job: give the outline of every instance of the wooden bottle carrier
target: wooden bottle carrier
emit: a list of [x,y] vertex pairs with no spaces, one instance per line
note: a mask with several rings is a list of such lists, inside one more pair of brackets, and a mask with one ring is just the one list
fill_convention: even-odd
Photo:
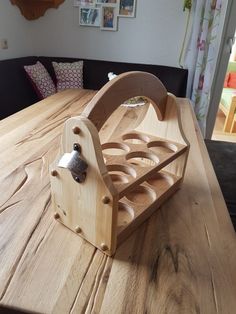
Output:
[[[80,116],[68,119],[65,124],[61,142],[59,156],[51,166],[51,186],[53,207],[55,212],[54,216],[57,220],[107,254],[113,255],[118,244],[122,241],[139,225],[145,220],[168,198],[177,190],[182,182],[188,155],[189,145],[182,131],[176,98],[168,93],[160,81],[153,75],[143,72],[129,72],[118,76],[103,87],[90,102]],[[110,142],[100,143],[99,132],[110,115],[126,100],[136,96],[145,96],[150,102],[145,117],[134,130],[114,138]]]

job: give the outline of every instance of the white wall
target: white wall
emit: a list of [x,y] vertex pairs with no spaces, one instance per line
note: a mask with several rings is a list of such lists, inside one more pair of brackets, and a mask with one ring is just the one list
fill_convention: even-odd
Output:
[[49,9],[44,16],[37,20],[30,22],[30,27],[34,35],[34,46],[36,54],[41,55],[52,56],[78,57],[105,60],[160,64],[174,66],[178,66],[178,59],[184,34],[186,24],[187,12],[183,12],[182,8],[183,4],[183,0],[137,0],[136,18],[119,18],[118,27],[118,32],[102,31],[98,28],[90,27],[83,27],[79,26],[78,9],[72,6],[74,0],[66,0],[57,10],[53,9]]
[[73,0],[67,0],[57,9],[49,9],[44,16],[34,21],[27,21],[20,13],[18,7],[11,5],[9,0],[0,0],[0,38],[8,38],[9,50],[0,50],[0,59],[5,59],[9,58],[33,55],[77,57],[106,60],[159,64],[174,66],[178,66],[178,59],[184,34],[186,24],[187,12],[182,11],[183,0],[137,0],[136,18],[119,18],[118,27],[118,32],[102,31],[98,28],[90,27],[83,27],[79,26],[79,9],[73,7]]
[[34,51],[32,41],[31,23],[24,18],[20,13],[18,7],[12,5],[9,0],[0,0],[0,40],[5,38],[8,40],[8,44],[9,48],[5,50],[0,49],[0,59],[7,59],[17,57],[25,56],[34,54]]

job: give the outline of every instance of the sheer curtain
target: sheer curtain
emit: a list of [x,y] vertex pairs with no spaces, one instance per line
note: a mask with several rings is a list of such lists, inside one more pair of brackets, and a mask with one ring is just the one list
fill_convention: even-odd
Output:
[[192,0],[192,29],[184,60],[184,67],[189,70],[189,75],[187,91],[187,95],[191,100],[203,135],[205,134],[206,124],[206,120],[211,93],[211,87],[215,71],[219,47],[219,43],[221,38],[220,23],[222,8],[222,0]]

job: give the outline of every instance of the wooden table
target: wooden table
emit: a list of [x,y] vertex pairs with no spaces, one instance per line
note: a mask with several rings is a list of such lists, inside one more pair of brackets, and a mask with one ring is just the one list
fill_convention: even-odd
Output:
[[[236,313],[236,247],[235,234],[209,158],[188,101],[181,98],[181,113],[185,133],[191,144],[185,179],[182,188],[170,199],[119,247],[114,258],[109,258],[52,218],[48,167],[54,158],[57,151],[63,124],[68,117],[79,114],[84,106],[94,95],[94,91],[78,90],[70,90],[50,97],[0,122],[0,162],[1,166],[0,183],[1,188],[0,201],[0,304],[9,307],[37,313],[140,313],[207,313]],[[142,115],[144,107],[133,109],[120,107],[111,117],[101,131],[101,137],[105,140],[123,130],[132,129],[136,118]]]

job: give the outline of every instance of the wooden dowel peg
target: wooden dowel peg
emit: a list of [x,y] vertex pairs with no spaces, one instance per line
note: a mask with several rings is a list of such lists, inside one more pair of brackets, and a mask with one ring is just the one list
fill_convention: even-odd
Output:
[[75,126],[72,128],[73,133],[78,135],[78,133],[79,135],[81,131],[79,127]]
[[55,177],[59,175],[58,174],[57,170],[53,169],[51,172],[51,175]]
[[55,212],[54,215],[54,217],[55,219],[59,219],[60,217],[59,213]]
[[101,243],[101,250],[103,251],[107,251],[108,250],[108,246],[104,243]]
[[76,233],[81,233],[82,231],[82,230],[78,225],[75,229]]
[[109,204],[110,202],[110,198],[108,196],[104,196],[102,199],[102,202],[105,204]]

